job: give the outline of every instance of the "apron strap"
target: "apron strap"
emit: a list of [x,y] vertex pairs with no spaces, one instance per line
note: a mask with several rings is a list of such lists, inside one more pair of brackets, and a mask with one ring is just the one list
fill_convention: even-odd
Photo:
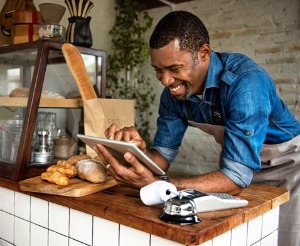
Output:
[[[201,102],[203,103],[207,103],[208,105],[208,111],[210,115],[209,118],[212,119],[208,122],[204,122],[206,123],[215,125],[219,125],[224,126],[224,121],[222,117],[221,110],[220,95],[220,91],[219,89],[215,89],[215,90],[209,92],[208,97],[210,98],[209,102],[211,103],[205,102]],[[191,101],[187,100],[185,100],[185,105],[187,113],[188,119],[190,121],[194,121],[194,116],[193,118],[192,110]]]
[[191,105],[191,101],[187,100],[186,99],[185,103],[188,116],[188,120],[193,121],[194,121],[194,119],[192,113]]

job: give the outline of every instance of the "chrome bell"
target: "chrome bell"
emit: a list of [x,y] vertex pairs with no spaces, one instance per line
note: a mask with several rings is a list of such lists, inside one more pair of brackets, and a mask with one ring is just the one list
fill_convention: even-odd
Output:
[[201,220],[197,215],[196,205],[192,197],[183,197],[182,198],[180,194],[179,195],[166,201],[163,211],[164,211],[160,216],[159,218],[163,221],[168,223],[184,225],[199,223]]

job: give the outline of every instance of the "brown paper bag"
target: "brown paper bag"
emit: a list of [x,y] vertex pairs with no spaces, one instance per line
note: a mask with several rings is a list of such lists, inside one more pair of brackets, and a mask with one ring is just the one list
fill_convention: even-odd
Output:
[[[95,98],[95,99],[83,100],[84,114],[84,121],[85,135],[95,136],[100,137],[104,137],[104,131],[113,123],[117,124],[121,128],[128,126],[134,126],[134,100],[110,99]],[[95,152],[90,148],[86,146],[87,150],[87,154],[95,156]]]

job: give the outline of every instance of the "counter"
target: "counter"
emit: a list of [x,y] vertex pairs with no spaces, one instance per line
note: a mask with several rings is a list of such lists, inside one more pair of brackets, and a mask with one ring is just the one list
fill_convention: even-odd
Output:
[[[260,185],[252,185],[239,195],[250,202],[246,207],[220,211],[208,212],[198,214],[202,221],[196,225],[183,226],[165,223],[159,219],[163,206],[145,206],[140,199],[138,190],[122,186],[115,186],[94,194],[78,198],[60,196],[35,193],[21,192],[17,182],[0,178],[0,241],[16,244],[20,236],[17,232],[31,234],[22,236],[22,246],[26,245],[25,240],[32,243],[27,245],[34,245],[34,238],[44,235],[47,239],[47,245],[55,245],[50,243],[53,238],[63,237],[69,244],[62,244],[62,238],[59,245],[98,245],[96,241],[114,240],[115,244],[111,242],[100,245],[152,245],[219,245],[228,245],[223,242],[229,236],[231,244],[235,241],[233,233],[238,233],[237,239],[242,246],[241,241],[246,234],[247,245],[252,245],[249,240],[251,232],[255,238],[254,243],[269,235],[274,243],[277,239],[277,234],[279,210],[279,206],[288,201],[289,193],[286,189]],[[254,232],[248,231],[253,221]],[[14,225],[12,232],[8,227],[9,223]],[[217,244],[217,238],[222,238],[222,244]],[[37,233],[37,228],[41,230],[45,234]],[[116,235],[111,234],[113,230],[118,231]],[[65,222],[67,229],[61,227]],[[102,229],[97,230],[97,223]],[[141,244],[141,240],[146,244]]]

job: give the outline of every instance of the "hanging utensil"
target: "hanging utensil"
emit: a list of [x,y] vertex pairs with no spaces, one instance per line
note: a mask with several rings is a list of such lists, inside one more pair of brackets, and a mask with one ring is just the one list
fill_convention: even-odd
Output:
[[67,6],[71,16],[74,16],[73,10],[71,4],[69,0],[65,0],[65,2]]
[[86,1],[84,8],[81,14],[82,17],[86,18],[88,15],[91,9],[93,8],[94,4],[90,1]]

